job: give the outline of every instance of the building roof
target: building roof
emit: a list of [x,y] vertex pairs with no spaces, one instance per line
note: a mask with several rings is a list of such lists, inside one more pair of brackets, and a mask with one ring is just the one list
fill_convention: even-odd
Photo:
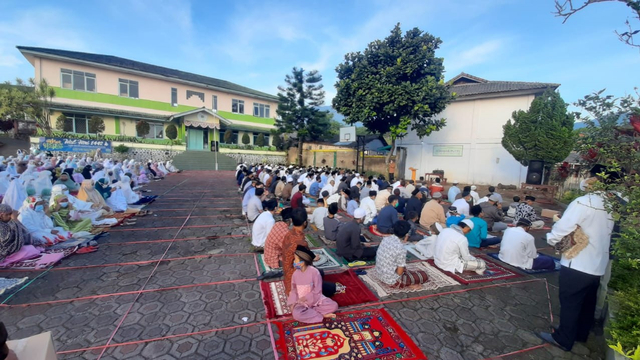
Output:
[[278,100],[277,96],[255,90],[223,80],[173,69],[132,60],[109,55],[96,54],[73,51],[34,47],[16,46],[23,54],[31,54],[43,57],[63,58],[78,61],[104,65],[134,71],[157,75],[163,77],[195,83],[202,85],[245,95],[263,98],[274,101]]
[[451,85],[450,91],[456,93],[457,98],[485,95],[496,95],[501,93],[518,92],[541,92],[548,88],[556,89],[561,84],[553,83],[530,82],[512,81],[494,81],[488,80],[464,73],[461,73],[447,82]]

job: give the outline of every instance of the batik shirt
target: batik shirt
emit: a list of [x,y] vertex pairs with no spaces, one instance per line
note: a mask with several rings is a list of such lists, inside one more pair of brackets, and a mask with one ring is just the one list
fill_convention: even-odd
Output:
[[516,208],[516,214],[514,218],[514,222],[516,223],[522,218],[524,218],[532,222],[536,221],[537,220],[537,216],[535,211],[533,207],[528,204],[523,202],[519,204]]
[[401,276],[396,273],[397,267],[406,267],[406,257],[407,251],[404,247],[400,239],[394,235],[391,235],[383,238],[376,255],[376,264],[374,270],[374,274],[380,281],[389,285],[392,285],[396,283]]
[[275,223],[268,235],[265,243],[264,254],[264,260],[267,265],[272,268],[276,268],[280,267],[279,262],[282,257],[282,252],[283,242],[286,234],[288,233],[289,229],[288,225],[284,221],[280,221]]
[[285,293],[288,296],[291,289],[291,279],[295,270],[293,266],[295,252],[298,245],[308,247],[303,231],[301,231],[294,227],[286,234],[283,241],[282,252],[283,266]]

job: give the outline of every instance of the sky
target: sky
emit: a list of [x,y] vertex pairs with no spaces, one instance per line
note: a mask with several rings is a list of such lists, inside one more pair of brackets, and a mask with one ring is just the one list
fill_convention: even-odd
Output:
[[555,17],[553,0],[366,0],[282,1],[134,0],[76,1],[2,0],[0,4],[0,81],[34,77],[34,69],[15,47],[19,45],[45,47],[113,55],[222,79],[275,95],[285,76],[295,66],[318,71],[323,75],[327,106],[335,95],[336,67],[347,53],[365,50],[368,43],[387,36],[396,23],[400,23],[403,31],[416,27],[440,38],[442,43],[436,55],[444,58],[446,80],[464,72],[490,80],[561,83],[559,90],[566,102],[572,103],[590,93],[606,88],[608,94],[619,96],[634,93],[634,87],[640,86],[640,51],[618,41],[614,30],[625,30],[624,20],[631,19],[631,12],[621,3],[603,3],[592,5],[563,23],[561,18]]

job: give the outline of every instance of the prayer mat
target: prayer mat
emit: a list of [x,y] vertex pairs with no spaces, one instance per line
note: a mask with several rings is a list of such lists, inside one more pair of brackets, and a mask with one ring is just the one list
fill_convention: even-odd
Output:
[[[351,270],[333,274],[328,274],[323,277],[323,281],[338,283],[342,285],[347,289],[342,293],[336,293],[331,299],[337,302],[340,307],[344,307],[359,304],[377,301],[378,299],[367,287]],[[267,318],[271,319],[291,315],[290,309],[287,303],[287,297],[285,294],[284,281],[276,281],[274,282],[261,282],[260,284],[263,295],[263,301],[267,311]]]
[[391,360],[427,359],[426,357],[408,335],[384,309],[373,309],[337,314],[336,319],[324,319],[323,323],[307,324],[293,320],[285,322],[274,322],[278,327],[280,334],[278,345],[286,360],[303,359],[325,360],[334,359],[345,360],[349,359],[370,360]]
[[[522,275],[511,271],[501,266],[497,263],[483,256],[476,256],[476,257],[485,261],[487,266],[487,268],[483,275],[479,275],[474,271],[466,271],[462,273],[453,273],[439,269],[437,269],[461,283],[467,285],[474,283],[489,282],[489,281],[502,280],[519,277]],[[428,260],[429,264],[437,268],[434,263],[434,260]]]
[[[524,272],[528,274],[535,274],[546,273],[550,272],[559,271],[561,268],[560,260],[552,257],[552,260],[553,258],[555,264],[555,268],[552,270],[545,269],[537,270],[527,269],[523,269],[518,267],[519,270]],[[487,255],[495,259],[500,262],[504,263],[499,257],[499,253],[489,253]],[[543,254],[537,253],[541,255]]]
[[310,247],[321,247],[322,245],[313,235],[309,234],[305,235],[305,238]]
[[[543,228],[531,228],[531,231],[540,230],[551,230],[551,227],[545,226],[541,227]],[[515,224],[509,224],[506,226],[510,227],[514,227],[517,225]]]
[[369,225],[368,231],[374,235],[382,238],[391,235],[389,234],[384,234],[378,231],[374,226],[375,225],[371,225],[370,227]]
[[43,251],[40,255],[35,258],[27,260],[20,261],[9,265],[4,267],[5,269],[22,270],[34,270],[46,268],[54,265],[62,259],[67,257],[76,252],[78,248],[74,246],[73,248],[63,249],[56,250],[50,249]]
[[23,283],[27,280],[28,280],[28,276],[23,278],[0,278],[0,295],[2,295],[6,292],[7,292]]
[[417,289],[403,288],[397,288],[381,282],[368,272],[367,274],[361,276],[361,278],[377,292],[378,296],[383,297],[398,293],[404,293],[429,290],[435,290],[443,287],[459,285],[461,284],[449,276],[446,275],[434,267],[424,262],[407,264],[407,270],[422,270],[426,272],[429,278],[428,282],[424,283],[421,288]]
[[[314,266],[318,269],[329,269],[341,267],[342,264],[336,259],[332,253],[327,252],[327,250],[323,248],[317,249],[312,249],[312,253],[313,252],[321,258],[314,262]],[[264,271],[269,271],[274,270],[267,265],[264,261],[264,254],[259,254],[258,258],[260,267]]]

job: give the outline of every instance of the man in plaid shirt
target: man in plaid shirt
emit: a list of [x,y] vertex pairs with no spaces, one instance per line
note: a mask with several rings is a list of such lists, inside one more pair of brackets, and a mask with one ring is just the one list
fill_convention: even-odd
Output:
[[282,220],[275,223],[268,235],[265,243],[264,256],[264,260],[265,264],[275,270],[281,267],[280,262],[282,259],[282,248],[285,235],[289,232],[289,228],[291,223],[291,218],[292,208],[286,208],[281,211]]

